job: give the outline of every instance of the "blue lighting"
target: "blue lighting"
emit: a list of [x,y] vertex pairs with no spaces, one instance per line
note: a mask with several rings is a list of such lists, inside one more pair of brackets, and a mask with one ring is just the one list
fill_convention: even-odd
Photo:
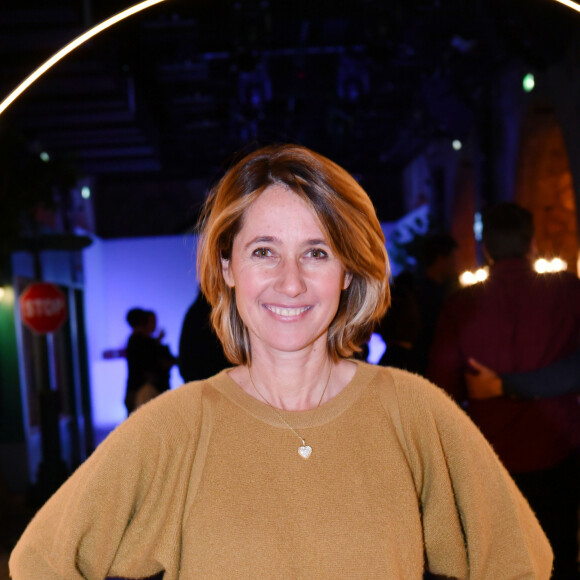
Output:
[[367,362],[374,364],[378,364],[381,359],[387,348],[386,344],[380,335],[376,333],[373,333],[369,341],[368,345],[369,349],[369,353],[367,358]]
[[473,228],[476,241],[481,241],[482,237],[483,227],[482,221],[482,217],[480,212],[475,212],[474,217],[474,224]]

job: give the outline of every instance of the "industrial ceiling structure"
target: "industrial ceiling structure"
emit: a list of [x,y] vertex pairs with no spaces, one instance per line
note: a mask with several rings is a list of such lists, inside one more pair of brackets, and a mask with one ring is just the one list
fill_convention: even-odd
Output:
[[[547,67],[565,55],[570,37],[578,23],[563,6],[547,0],[293,0],[167,0],[115,26],[75,51],[43,77],[0,117],[0,130],[10,127],[52,155],[68,156],[93,184],[97,234],[106,237],[171,234],[189,228],[208,188],[232,157],[259,144],[282,141],[301,143],[328,156],[359,177],[374,199],[382,220],[397,219],[403,207],[398,185],[402,168],[435,139],[464,138],[488,106],[494,73],[515,59],[537,68]],[[128,0],[3,0],[0,9],[0,99],[52,54],[94,24],[132,5]]]

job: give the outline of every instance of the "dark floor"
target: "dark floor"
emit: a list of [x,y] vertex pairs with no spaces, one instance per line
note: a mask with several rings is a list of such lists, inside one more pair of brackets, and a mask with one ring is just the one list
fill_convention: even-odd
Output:
[[28,523],[34,514],[34,510],[28,506],[25,497],[13,495],[4,488],[0,488],[0,580],[9,580],[8,567],[8,561],[10,553]]

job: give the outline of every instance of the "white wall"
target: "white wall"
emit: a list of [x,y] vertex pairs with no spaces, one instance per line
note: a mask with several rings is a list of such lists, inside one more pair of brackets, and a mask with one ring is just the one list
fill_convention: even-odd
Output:
[[[124,400],[126,376],[126,361],[121,358],[107,360],[103,358],[103,351],[124,348],[131,329],[125,321],[126,312],[134,306],[156,311],[158,320],[158,327],[165,329],[166,335],[164,341],[176,356],[182,320],[187,309],[196,297],[197,287],[195,272],[194,240],[190,235],[165,237],[106,240],[95,239],[93,245],[84,252],[86,314],[94,424],[97,429],[116,425],[126,418]],[[175,366],[171,378],[172,389],[183,383]]]

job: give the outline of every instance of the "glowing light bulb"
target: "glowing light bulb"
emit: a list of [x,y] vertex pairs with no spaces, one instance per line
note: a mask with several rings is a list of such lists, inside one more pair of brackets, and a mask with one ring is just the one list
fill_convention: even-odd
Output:
[[475,275],[471,272],[469,271],[465,271],[460,275],[459,279],[462,286],[469,286],[475,284],[477,280],[476,279]]
[[536,272],[541,274],[550,271],[550,263],[544,258],[540,258],[536,260],[534,264],[534,268]]
[[475,272],[467,271],[463,272],[459,277],[459,282],[463,287],[472,285],[483,282],[487,279],[489,275],[489,271],[487,267],[478,268]]
[[532,91],[535,87],[535,78],[533,74],[532,73],[528,73],[523,77],[522,84],[523,90],[528,93]]
[[462,142],[458,139],[456,139],[452,141],[452,148],[456,151],[458,151],[462,149]]
[[535,261],[534,265],[534,269],[539,273],[544,274],[542,273],[559,272],[567,270],[567,262],[561,258],[555,257],[548,261],[546,258],[540,258]]
[[484,268],[479,268],[475,273],[475,278],[477,282],[481,282],[485,281],[488,277],[488,270]]
[[90,187],[86,186],[83,186],[81,189],[81,197],[86,200],[90,199],[91,195],[91,192]]

